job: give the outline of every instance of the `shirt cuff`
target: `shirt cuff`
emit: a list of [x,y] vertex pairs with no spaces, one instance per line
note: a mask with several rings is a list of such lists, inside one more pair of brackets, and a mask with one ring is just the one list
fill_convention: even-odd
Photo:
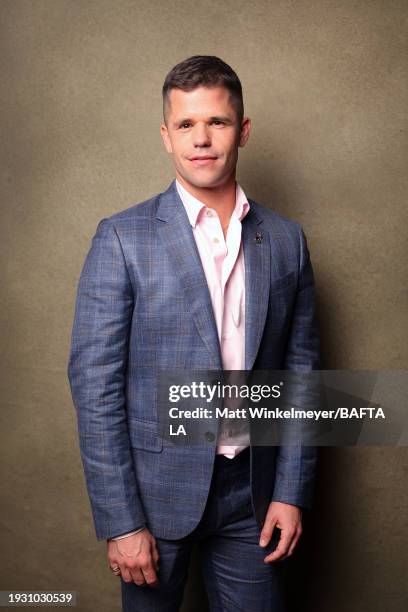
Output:
[[114,541],[123,539],[129,537],[142,531],[145,529],[145,526],[143,526],[138,529],[119,536],[113,537],[109,539]]

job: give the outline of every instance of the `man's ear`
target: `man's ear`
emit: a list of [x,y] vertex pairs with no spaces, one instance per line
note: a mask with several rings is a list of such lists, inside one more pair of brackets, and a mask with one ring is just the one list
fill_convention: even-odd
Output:
[[171,143],[168,132],[167,126],[163,123],[160,128],[161,135],[166,149],[168,153],[173,153]]
[[251,127],[251,121],[249,117],[244,117],[242,120],[239,141],[239,147],[244,147],[248,140]]

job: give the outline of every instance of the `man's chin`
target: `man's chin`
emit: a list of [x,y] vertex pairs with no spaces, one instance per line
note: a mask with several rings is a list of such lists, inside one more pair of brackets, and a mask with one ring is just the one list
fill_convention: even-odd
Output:
[[181,176],[182,180],[180,181],[186,185],[194,188],[209,189],[220,187],[223,183],[222,177],[206,176],[202,176],[193,176],[195,177],[187,176]]

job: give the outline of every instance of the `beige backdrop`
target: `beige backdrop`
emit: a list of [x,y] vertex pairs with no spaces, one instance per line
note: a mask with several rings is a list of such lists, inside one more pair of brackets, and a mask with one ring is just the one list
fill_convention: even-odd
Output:
[[[80,612],[119,612],[119,584],[107,569],[104,544],[95,541],[76,439],[76,423],[66,376],[76,286],[82,264],[99,220],[167,188],[173,169],[160,141],[161,84],[172,65],[192,54],[218,54],[235,68],[243,82],[247,112],[253,119],[253,134],[240,159],[239,178],[249,196],[304,224],[316,272],[325,368],[407,368],[407,220],[406,204],[407,4],[405,0],[223,1],[194,2],[147,0],[1,0],[1,155],[3,295],[1,307],[2,331],[1,556],[0,589],[70,589],[78,591]],[[362,448],[358,449],[324,449],[321,456],[316,505],[294,565],[291,593],[292,610],[306,612],[402,612],[408,609],[406,579],[408,572],[407,480],[408,458],[407,448]],[[183,610],[203,610],[201,587],[194,570]]]

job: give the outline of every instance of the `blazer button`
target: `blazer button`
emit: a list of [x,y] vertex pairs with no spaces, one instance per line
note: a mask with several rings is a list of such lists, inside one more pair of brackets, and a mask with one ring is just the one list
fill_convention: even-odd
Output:
[[211,432],[206,432],[204,438],[205,436],[206,441],[211,442],[215,440],[215,435]]

